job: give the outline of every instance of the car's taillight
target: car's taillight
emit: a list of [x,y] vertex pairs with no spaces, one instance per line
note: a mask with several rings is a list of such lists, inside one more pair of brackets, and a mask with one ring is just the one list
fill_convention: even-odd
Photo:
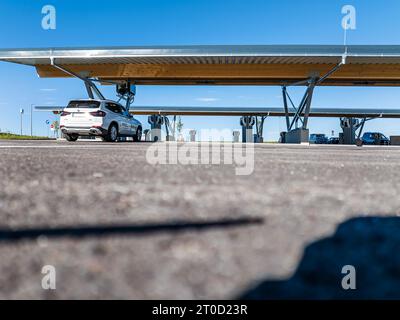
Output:
[[64,111],[59,115],[62,116],[66,116],[72,114],[69,112]]
[[106,115],[107,114],[103,111],[99,110],[100,111],[90,112],[90,116],[91,115],[95,117],[105,117]]

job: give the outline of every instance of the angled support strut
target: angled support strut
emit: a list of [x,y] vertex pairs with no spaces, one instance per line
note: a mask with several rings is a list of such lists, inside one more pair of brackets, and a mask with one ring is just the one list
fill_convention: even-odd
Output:
[[257,116],[255,117],[256,123],[256,143],[263,143],[264,141],[264,134],[263,136],[264,130],[264,124],[266,119],[268,118],[269,114],[268,115],[262,116]]
[[94,99],[95,95],[101,100],[105,100],[105,98],[103,95],[97,87],[92,79],[86,78],[77,74],[58,65],[57,65],[54,57],[50,58],[52,66],[67,74],[71,76],[79,79],[83,81],[85,85],[89,98]]
[[176,136],[175,138],[176,132],[175,134],[176,128],[176,121],[177,115],[173,116],[172,125],[170,119],[169,120],[168,116],[164,116],[164,120],[166,132],[166,137],[167,141],[176,141]]

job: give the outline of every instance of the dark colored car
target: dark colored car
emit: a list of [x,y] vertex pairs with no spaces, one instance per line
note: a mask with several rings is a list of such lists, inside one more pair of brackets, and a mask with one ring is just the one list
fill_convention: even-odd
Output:
[[328,144],[328,139],[325,134],[311,134],[310,137],[309,142],[312,144]]
[[340,141],[338,137],[331,137],[330,139],[329,137],[328,144],[339,144]]
[[362,139],[362,143],[365,145],[390,145],[390,141],[386,136],[381,133],[377,132],[366,132],[365,134],[364,132]]

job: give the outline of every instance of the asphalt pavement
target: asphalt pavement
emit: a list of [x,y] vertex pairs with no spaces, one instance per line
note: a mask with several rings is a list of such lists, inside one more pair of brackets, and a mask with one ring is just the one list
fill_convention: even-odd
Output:
[[[236,175],[235,164],[152,164],[146,156],[153,145],[146,143],[122,143],[46,141],[0,141],[0,299],[229,299],[243,297],[252,299],[301,297],[322,298],[342,297],[340,266],[352,262],[362,270],[359,278],[362,297],[400,295],[391,285],[400,278],[400,261],[394,253],[399,249],[397,217],[400,213],[400,147],[388,147],[256,145],[254,149],[254,171],[249,175]],[[56,290],[42,289],[42,268],[48,264],[56,269]],[[198,144],[187,144],[187,152],[202,150]],[[366,274],[374,266],[374,281]],[[385,284],[373,291],[375,280]]]

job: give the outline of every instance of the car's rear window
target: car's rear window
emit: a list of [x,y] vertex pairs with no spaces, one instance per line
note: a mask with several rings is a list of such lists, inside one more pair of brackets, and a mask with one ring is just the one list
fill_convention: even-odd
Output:
[[99,108],[100,104],[100,102],[96,101],[72,101],[68,104],[67,108]]

